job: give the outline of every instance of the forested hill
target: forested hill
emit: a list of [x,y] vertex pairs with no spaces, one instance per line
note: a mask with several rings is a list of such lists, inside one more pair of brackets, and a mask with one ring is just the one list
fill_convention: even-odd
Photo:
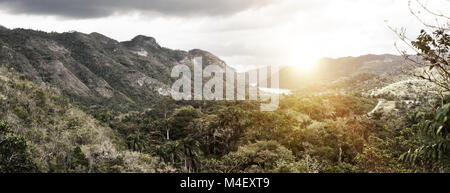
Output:
[[404,68],[408,68],[409,66],[405,64],[405,60],[402,56],[386,54],[382,55],[375,55],[372,54],[355,57],[329,58],[323,58],[316,62],[315,67],[310,71],[302,71],[303,69],[290,66],[285,67],[280,69],[279,75],[280,77],[280,87],[288,89],[296,89],[304,87],[314,83],[321,82],[327,84],[334,81],[338,81],[360,75],[362,74],[375,76],[386,75],[393,73],[399,74],[398,71]]
[[167,49],[159,45],[154,38],[140,35],[127,42],[119,42],[98,33],[85,34],[77,32],[63,33],[47,33],[33,30],[0,28],[0,63],[4,66],[11,67],[24,74],[35,83],[58,87],[76,101],[84,105],[101,105],[119,111],[125,112],[131,110],[142,110],[151,106],[160,96],[169,95],[169,89],[173,81],[170,77],[171,68],[178,64],[185,64],[192,67],[192,57],[203,56],[203,65],[214,64],[225,66],[225,62],[208,52],[197,49],[187,51]]
[[[173,66],[183,63],[193,68],[192,57],[203,56],[203,65],[216,64],[234,70],[223,61],[209,52],[197,49],[186,51],[169,49],[159,45],[154,38],[140,35],[129,41],[119,42],[98,33],[85,34],[77,32],[59,33],[49,33],[38,31],[22,29],[9,29],[2,27],[0,31],[0,65],[11,67],[24,74],[35,83],[61,89],[75,102],[86,106],[99,105],[116,111],[125,112],[132,110],[144,110],[152,107],[162,97],[170,94],[170,87],[174,80],[170,78],[170,73]],[[367,55],[358,57],[330,58],[320,59],[314,72],[309,72],[309,77],[294,67],[281,68],[279,74],[281,88],[296,89],[306,86],[312,82],[325,81],[330,82],[364,73],[378,75],[394,72],[402,67],[403,61],[401,56],[387,55]]]
[[[293,173],[340,172],[450,172],[448,145],[450,106],[449,91],[440,89],[429,81],[403,74],[400,57],[388,55],[377,56],[371,55],[352,58],[324,59],[317,73],[325,78],[323,82],[293,91],[288,95],[280,95],[279,108],[271,112],[260,111],[259,101],[173,101],[168,95],[168,88],[174,80],[169,79],[171,68],[177,64],[186,64],[192,68],[192,57],[203,56],[203,64],[227,65],[223,61],[211,54],[202,50],[180,51],[161,47],[154,38],[138,36],[128,42],[118,42],[97,33],[85,34],[76,32],[66,33],[48,33],[30,30],[0,28],[0,74],[0,172],[184,172],[249,173],[268,172]],[[303,75],[282,68],[280,82],[286,81],[295,86],[301,86]]]
[[62,95],[58,89],[47,88],[34,84],[23,75],[0,66],[0,173],[7,172],[126,172],[155,172],[160,169],[164,170],[169,169],[156,158],[137,152],[127,150],[125,139],[121,138],[117,133],[106,124],[102,124],[69,102],[69,98]]

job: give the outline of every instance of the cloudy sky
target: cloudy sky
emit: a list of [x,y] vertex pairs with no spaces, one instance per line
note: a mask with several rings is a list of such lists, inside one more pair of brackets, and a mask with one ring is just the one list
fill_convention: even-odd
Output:
[[[355,56],[372,53],[373,54],[396,53],[393,44],[396,39],[395,35],[386,27],[386,19],[391,27],[406,27],[411,35],[417,34],[421,26],[408,9],[408,0],[213,0],[20,0],[0,0],[0,25],[10,28],[28,28],[46,31],[66,32],[73,30],[87,33],[98,32],[120,41],[128,40],[139,34],[155,37],[162,46],[175,49],[189,50],[197,47],[209,51],[241,70],[259,65],[275,64],[280,65],[306,65],[322,57],[332,57]],[[446,12],[450,11],[450,0],[424,1],[437,11]]]

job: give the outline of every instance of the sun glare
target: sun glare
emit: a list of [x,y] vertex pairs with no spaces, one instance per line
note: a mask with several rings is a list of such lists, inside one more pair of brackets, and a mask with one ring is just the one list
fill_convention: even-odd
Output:
[[288,65],[296,67],[296,68],[302,72],[304,72],[308,73],[313,71],[316,65],[316,64],[320,57],[316,54],[303,49],[292,49],[296,51],[290,53],[290,55]]
[[301,69],[302,71],[309,72],[313,70],[315,66],[316,59],[312,58],[308,58],[306,57],[304,58],[299,61],[296,61],[298,62],[293,64],[293,65]]

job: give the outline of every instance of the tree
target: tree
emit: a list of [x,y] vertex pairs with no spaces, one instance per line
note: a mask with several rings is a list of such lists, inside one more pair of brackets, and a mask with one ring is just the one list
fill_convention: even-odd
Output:
[[72,154],[71,163],[71,169],[77,172],[86,172],[89,167],[89,161],[85,155],[82,151],[80,147],[81,146],[76,146],[73,150]]
[[28,147],[25,138],[13,134],[10,125],[5,121],[0,120],[0,173],[14,173],[35,172],[36,168],[27,149]]
[[[420,0],[409,0],[409,4],[410,12],[426,27],[421,30],[419,35],[416,40],[411,40],[407,38],[405,29],[397,30],[390,27],[398,36],[407,48],[400,49],[396,46],[399,51],[409,63],[415,68],[422,68],[421,72],[415,72],[411,74],[421,79],[426,80],[438,86],[448,92],[450,92],[450,54],[449,50],[450,46],[450,36],[448,32],[450,29],[450,17],[432,10],[424,5],[424,3]],[[434,16],[436,23],[432,23],[425,21],[420,13],[424,13],[430,16]],[[418,5],[418,10],[413,9],[413,4]],[[415,53],[416,56],[409,54],[411,51]]]
[[287,172],[298,172],[298,169],[294,169],[297,164],[291,164],[295,162],[295,157],[290,150],[275,141],[257,141],[256,143],[240,146],[236,152],[232,152],[224,156],[220,162],[221,168],[216,168],[221,172],[228,173],[233,172],[276,172],[280,171]]
[[141,152],[146,148],[147,144],[147,136],[139,132],[137,132],[127,136],[126,141],[128,148],[134,151]]
[[[450,155],[450,135],[448,119],[450,112],[450,104],[443,103],[450,90],[450,36],[448,32],[450,29],[450,17],[445,15],[441,12],[435,11],[426,6],[421,0],[409,0],[409,4],[410,12],[426,27],[420,31],[416,40],[410,40],[406,37],[404,28],[400,31],[393,29],[400,39],[407,47],[411,51],[415,52],[415,56],[410,55],[407,50],[399,50],[406,60],[416,69],[422,69],[417,73],[412,74],[421,79],[425,80],[438,86],[437,90],[442,99],[441,106],[436,112],[433,120],[428,120],[418,123],[418,127],[422,128],[423,140],[423,144],[418,148],[414,150],[410,150],[401,156],[401,159],[408,162],[416,165],[427,166],[433,170],[437,168],[440,172],[448,166]],[[423,13],[433,17],[435,22],[432,23],[425,20]],[[417,9],[413,9],[413,5],[417,5]]]
[[365,172],[384,173],[388,173],[397,172],[398,170],[396,166],[396,163],[392,156],[392,153],[382,147],[383,143],[386,143],[381,139],[372,135],[369,139],[368,143],[364,145],[363,152],[357,155],[355,159],[359,168]]
[[450,113],[450,102],[436,111],[435,118],[432,120],[427,120],[423,122],[419,123],[423,134],[428,138],[422,146],[414,150],[410,150],[406,153],[401,156],[401,159],[410,163],[421,166],[427,165],[430,166],[432,170],[436,169],[439,171],[447,171],[450,167],[450,119],[449,121]]
[[155,153],[164,159],[164,161],[173,164],[171,165],[175,165],[177,161],[178,161],[182,160],[183,156],[183,151],[182,146],[179,141],[167,141],[166,143],[160,146],[156,146],[156,148]]
[[213,131],[213,139],[215,147],[220,147],[217,152],[217,148],[214,152],[220,155],[236,150],[238,141],[242,137],[245,130],[248,126],[250,120],[247,113],[241,109],[236,107],[228,107],[219,110],[217,116],[217,120],[212,127]]
[[201,154],[200,147],[200,143],[196,140],[190,136],[189,136],[179,141],[182,146],[183,156],[184,162],[184,166],[185,170],[189,172],[196,171],[200,168],[200,158]]
[[170,126],[168,128],[167,126],[166,134],[167,140],[174,139],[180,139],[186,137],[189,133],[190,132],[185,129],[194,119],[201,117],[201,112],[191,106],[185,106],[187,107],[182,107],[176,110],[170,122]]

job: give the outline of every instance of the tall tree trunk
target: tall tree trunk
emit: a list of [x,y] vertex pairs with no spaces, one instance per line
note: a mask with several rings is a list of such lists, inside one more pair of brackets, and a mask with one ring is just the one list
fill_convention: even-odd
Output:
[[171,129],[167,129],[166,132],[166,139],[169,140],[170,140],[169,131]]

